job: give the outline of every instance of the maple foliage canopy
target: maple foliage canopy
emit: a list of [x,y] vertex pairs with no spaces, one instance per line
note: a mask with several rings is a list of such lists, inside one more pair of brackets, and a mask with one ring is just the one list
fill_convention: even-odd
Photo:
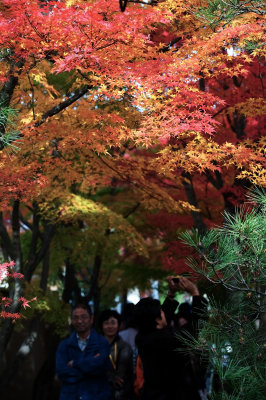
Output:
[[[215,192],[219,204],[229,188],[239,198],[242,194],[238,188],[232,188],[234,181],[248,178],[251,182],[261,185],[265,184],[263,117],[264,102],[263,63],[263,16],[249,12],[226,24],[221,21],[214,29],[197,16],[204,3],[166,0],[155,5],[129,4],[122,14],[117,1],[73,1],[47,2],[16,0],[3,0],[1,4],[0,33],[1,55],[1,101],[18,110],[16,120],[20,138],[11,144],[21,150],[13,152],[7,148],[1,154],[1,202],[6,207],[10,199],[25,201],[37,200],[50,218],[51,204],[68,204],[72,190],[91,195],[101,188],[129,185],[136,199],[150,209],[164,209],[168,212],[187,213],[198,208],[212,221],[224,205],[214,211],[207,197]],[[188,203],[182,186],[189,175],[193,177],[194,188],[200,200],[199,204]],[[57,219],[62,215],[57,209]]]

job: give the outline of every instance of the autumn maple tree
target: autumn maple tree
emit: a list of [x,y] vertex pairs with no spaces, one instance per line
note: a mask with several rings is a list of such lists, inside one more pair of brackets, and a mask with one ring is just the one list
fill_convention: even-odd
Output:
[[[51,272],[65,264],[67,275],[64,283],[85,280],[90,276],[88,294],[99,302],[99,287],[114,271],[121,279],[121,262],[133,270],[136,265],[158,264],[175,271],[182,271],[185,267],[183,260],[185,253],[177,239],[176,232],[194,225],[200,231],[222,221],[221,212],[243,201],[246,188],[254,184],[265,186],[263,116],[264,104],[263,45],[263,14],[246,6],[245,12],[219,12],[222,0],[211,7],[209,2],[169,0],[149,3],[108,1],[51,1],[1,0],[0,5],[0,102],[3,117],[0,124],[1,171],[0,192],[1,196],[0,233],[3,258],[16,262],[16,272],[24,274],[26,282],[31,283],[36,271],[40,276],[40,285],[45,297]],[[2,354],[10,338],[12,328],[2,329],[0,344]],[[24,287],[20,284],[16,299],[24,296]],[[67,302],[72,288],[65,287],[64,295]],[[8,119],[5,110],[14,116]]]

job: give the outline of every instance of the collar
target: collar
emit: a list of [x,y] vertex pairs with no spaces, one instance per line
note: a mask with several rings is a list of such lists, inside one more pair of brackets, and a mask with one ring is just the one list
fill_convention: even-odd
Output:
[[76,334],[78,345],[81,351],[84,351],[88,343],[88,342],[90,335],[90,333],[85,339],[81,338],[76,332]]
[[80,341],[88,341],[90,337],[90,332],[88,335],[85,339],[81,338],[78,334],[77,332],[76,334],[77,340]]

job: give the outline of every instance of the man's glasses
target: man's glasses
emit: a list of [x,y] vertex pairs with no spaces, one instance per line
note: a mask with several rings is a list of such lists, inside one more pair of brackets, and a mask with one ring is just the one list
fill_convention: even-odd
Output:
[[72,321],[79,321],[77,320],[85,321],[89,319],[89,316],[87,315],[82,315],[80,316],[72,316]]

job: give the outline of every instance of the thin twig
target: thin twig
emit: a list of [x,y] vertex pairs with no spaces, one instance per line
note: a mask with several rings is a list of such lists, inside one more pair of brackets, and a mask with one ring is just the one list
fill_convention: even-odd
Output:
[[28,79],[31,89],[32,98],[31,100],[32,110],[33,116],[33,120],[35,120],[35,114],[34,99],[34,87],[30,78],[29,72],[27,72],[27,75]]

